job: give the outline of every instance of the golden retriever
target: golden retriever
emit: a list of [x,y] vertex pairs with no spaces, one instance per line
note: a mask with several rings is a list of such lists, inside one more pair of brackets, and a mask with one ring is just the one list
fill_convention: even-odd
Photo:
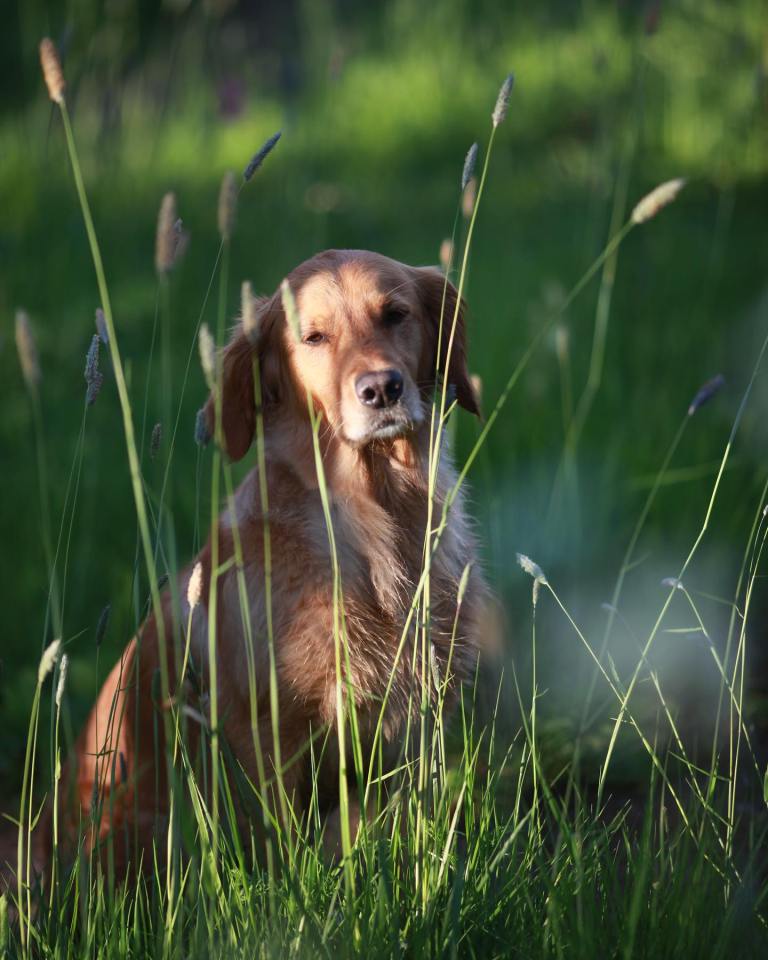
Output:
[[[441,375],[458,404],[475,415],[480,411],[466,368],[463,304],[457,304],[457,292],[435,268],[414,268],[372,252],[331,250],[309,259],[287,277],[301,317],[299,336],[287,321],[280,293],[253,303],[258,330],[247,335],[241,320],[223,354],[220,423],[224,448],[231,461],[243,458],[251,447],[257,423],[254,360],[260,377],[271,546],[271,598],[279,712],[279,745],[284,786],[296,809],[304,809],[314,786],[323,812],[331,818],[338,803],[339,763],[336,735],[328,736],[321,771],[314,776],[307,743],[317,731],[334,730],[337,707],[332,562],[314,454],[308,397],[322,419],[319,436],[339,566],[348,659],[344,658],[345,690],[352,690],[362,743],[369,750],[389,684],[381,729],[385,755],[400,747],[410,710],[418,710],[421,662],[414,621],[399,658],[397,651],[423,566],[428,505],[431,404]],[[208,608],[211,567],[211,542],[197,557],[202,567],[202,601],[190,611],[185,598],[192,565],[179,576],[180,609],[174,618],[170,593],[163,596],[171,703],[161,700],[157,682],[160,654],[155,620],[150,617],[107,678],[70,760],[61,834],[69,833],[78,822],[93,823],[85,843],[93,848],[111,832],[118,871],[140,856],[150,865],[153,841],[159,842],[168,810],[162,712],[185,699],[184,718],[193,739],[208,725]],[[245,478],[218,523],[218,575],[216,583],[216,669],[222,747],[259,790],[256,738],[268,777],[274,778],[275,749],[271,726],[263,522],[257,465]],[[459,496],[453,504],[430,569],[429,614],[433,665],[454,694],[475,664],[484,587],[476,565],[472,566],[463,602],[457,606],[457,592],[464,569],[475,560],[475,546]],[[456,476],[444,446],[435,482],[433,527]],[[176,689],[189,620],[190,671],[183,696]],[[251,623],[250,652],[241,604],[243,582]],[[256,678],[256,704],[250,703],[249,654]],[[205,406],[209,427],[217,421],[214,397]],[[236,529],[242,549],[242,568],[233,563]]]

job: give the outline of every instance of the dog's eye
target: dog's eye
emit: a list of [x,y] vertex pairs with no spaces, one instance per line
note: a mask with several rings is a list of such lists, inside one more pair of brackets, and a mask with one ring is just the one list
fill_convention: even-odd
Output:
[[391,327],[396,326],[401,323],[407,317],[407,312],[403,308],[391,306],[386,308],[383,313],[383,322],[386,327]]
[[303,338],[303,342],[308,345],[315,346],[327,341],[327,337],[323,333],[315,331],[309,334]]

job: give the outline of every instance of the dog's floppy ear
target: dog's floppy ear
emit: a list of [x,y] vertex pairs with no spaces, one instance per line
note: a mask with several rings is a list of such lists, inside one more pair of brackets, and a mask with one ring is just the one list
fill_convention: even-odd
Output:
[[[479,402],[469,377],[466,358],[465,303],[459,297],[456,289],[438,269],[429,267],[415,269],[417,285],[424,313],[428,322],[428,332],[431,345],[431,355],[428,361],[431,367],[425,376],[434,379],[436,367],[447,377],[448,386],[454,389],[457,403],[473,415],[480,416]],[[452,343],[450,335],[455,316],[456,320]],[[440,358],[436,357],[438,340],[440,344]]]
[[[273,300],[260,299],[254,302],[255,329],[246,334],[242,319],[238,322],[222,354],[221,419],[223,446],[231,461],[241,460],[250,448],[255,430],[256,414],[254,386],[254,361],[259,363],[262,406],[266,409],[277,403],[279,396],[279,350],[277,326],[275,322]],[[211,393],[203,409],[209,436],[214,437],[216,424],[215,394]]]

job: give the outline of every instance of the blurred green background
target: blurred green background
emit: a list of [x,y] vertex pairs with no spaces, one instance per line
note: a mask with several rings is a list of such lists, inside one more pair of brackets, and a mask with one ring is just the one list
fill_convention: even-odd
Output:
[[[170,431],[155,462],[148,457],[149,430],[161,417],[158,361],[147,363],[159,292],[154,271],[154,231],[161,196],[172,189],[192,242],[170,281],[175,400],[199,315],[215,324],[216,292],[205,302],[218,247],[216,207],[222,173],[241,170],[266,136],[283,129],[279,145],[241,196],[230,270],[229,311],[234,317],[242,279],[269,293],[294,264],[326,247],[366,247],[415,264],[434,263],[455,216],[463,157],[474,139],[485,147],[498,85],[511,69],[517,78],[507,121],[498,131],[472,253],[467,291],[471,368],[482,377],[486,411],[532,338],[638,199],[660,181],[683,175],[690,183],[672,206],[632,233],[618,254],[613,285],[599,275],[567,311],[526,368],[471,475],[472,501],[490,580],[505,609],[493,674],[511,654],[523,672],[530,633],[530,582],[514,563],[517,549],[539,561],[597,646],[627,540],[669,444],[699,384],[723,372],[727,388],[692,418],[641,539],[620,609],[632,628],[617,628],[612,652],[618,667],[637,660],[637,643],[665,600],[659,579],[676,574],[701,525],[722,452],[768,324],[766,217],[768,213],[768,21],[765,2],[698,0],[524,3],[507,0],[394,0],[383,2],[131,0],[5,1],[0,51],[0,375],[2,379],[0,537],[0,800],[14,789],[44,630],[46,583],[32,417],[14,346],[14,312],[25,307],[39,340],[50,512],[57,533],[83,415],[83,367],[99,297],[58,116],[47,98],[38,65],[37,42],[48,33],[62,50],[69,102],[103,253],[138,425],[145,416],[144,450],[149,496],[159,493]],[[72,667],[70,686],[72,724],[78,725],[101,677],[135,627],[131,588],[136,532],[121,420],[108,360],[104,390],[87,417],[77,507],[71,526],[64,620]],[[763,373],[743,417],[710,526],[687,581],[717,599],[700,599],[716,645],[721,645],[737,572],[765,480],[768,394]],[[545,604],[540,614],[542,709],[556,740],[567,743],[591,668],[562,616]],[[170,484],[179,558],[190,559],[206,526],[207,461],[193,442],[194,415],[205,389],[194,355]],[[654,652],[671,701],[696,733],[712,709],[715,674],[700,635],[663,635]],[[567,417],[585,387],[596,318],[606,307],[607,339],[602,376],[576,452],[577,478],[558,486]],[[760,715],[763,633],[750,634],[751,709]],[[106,602],[114,612],[97,664],[93,628]],[[456,440],[465,455],[479,428],[462,413]],[[757,590],[758,623],[765,623],[766,602]]]

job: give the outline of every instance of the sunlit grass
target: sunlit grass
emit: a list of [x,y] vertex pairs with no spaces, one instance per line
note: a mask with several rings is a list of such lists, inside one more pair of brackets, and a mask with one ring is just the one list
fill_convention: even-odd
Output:
[[[687,570],[724,492],[730,441],[716,470],[685,475],[710,504],[693,525],[667,524],[687,545],[667,575],[684,571],[682,589],[659,588],[648,633],[644,616],[633,616],[639,546],[663,493],[671,519],[685,493],[670,483],[680,475],[673,465],[688,418],[680,411],[655,418],[663,441],[641,459],[650,487],[645,503],[625,510],[628,548],[608,574],[584,570],[612,602],[606,626],[583,622],[583,599],[571,607],[571,591],[537,552],[552,582],[536,575],[536,620],[526,657],[526,607],[513,605],[515,650],[502,675],[468,688],[452,726],[446,730],[441,702],[416,728],[417,768],[398,771],[406,784],[355,838],[346,826],[342,794],[342,858],[333,864],[322,853],[317,809],[295,822],[281,790],[278,805],[266,803],[263,783],[249,785],[262,804],[268,863],[251,866],[230,830],[233,810],[226,779],[213,770],[213,798],[201,785],[177,715],[168,723],[170,764],[177,772],[167,868],[156,865],[147,880],[112,890],[97,866],[83,858],[35,910],[36,888],[20,886],[23,925],[6,929],[0,902],[0,952],[7,937],[10,954],[206,956],[214,954],[311,956],[468,955],[659,956],[750,954],[766,944],[765,883],[757,862],[766,825],[759,768],[744,717],[748,630],[765,538],[763,481],[751,483],[743,508],[752,525],[737,586],[715,579],[702,586],[734,609],[725,648],[700,599],[703,575],[689,592]],[[618,213],[607,236],[566,274],[581,278],[533,330],[517,331],[514,353],[495,357],[484,426],[471,438],[463,428],[460,483],[477,475],[487,445],[525,405],[524,380],[548,354],[549,332],[557,322],[589,324],[590,310],[577,315],[594,279],[621,243],[661,244],[675,217],[667,213],[638,240]],[[375,91],[395,83],[390,63],[358,64],[344,77],[326,145],[330,156],[352,140],[372,165],[360,182],[413,143],[414,124],[421,115],[424,136],[443,127],[445,92],[423,110],[433,70],[415,45],[404,52],[391,115],[374,138],[362,110]],[[680,627],[673,613],[681,604],[706,641],[700,655],[719,685],[710,743],[694,751],[665,675],[652,660],[651,648]],[[532,58],[534,35],[518,40],[532,47],[512,60],[537,78],[511,120],[538,136],[533,101],[565,65],[574,71],[573,98],[595,96],[592,81],[581,76],[584,48],[614,41],[616,58],[629,55],[610,17],[590,21],[590,36],[561,37],[562,60],[536,65]],[[172,495],[163,478],[146,493],[154,550],[144,550],[153,590],[158,566],[177,570],[173,550],[163,551],[158,495],[167,497],[169,529],[175,523],[176,505],[202,499],[206,527],[233,492],[236,475],[215,450],[210,457],[212,484],[189,476]],[[558,651],[566,644],[578,653],[590,690],[574,740],[549,749],[541,648]],[[261,281],[260,265],[251,256],[244,272],[241,237],[216,256],[214,188],[209,209],[199,204],[194,237],[219,302],[207,313],[221,345],[241,274]],[[158,140],[157,164],[192,187],[212,181],[197,159],[201,136],[186,118],[170,118]],[[130,291],[132,263],[121,265],[120,293],[133,338],[121,399],[143,397],[143,305],[153,284],[146,274]],[[350,738],[356,775],[370,778],[374,796],[381,771],[362,769],[356,753],[356,731],[343,699],[344,622],[343,584],[335,571],[337,735]],[[276,123],[263,124],[265,110],[256,127],[241,121],[213,134],[212,156],[238,168]],[[314,135],[299,131],[284,179],[267,179],[243,204],[243,217],[279,213],[283,196],[269,196],[275,182],[287,193]],[[640,748],[630,800],[613,788],[609,774],[628,739]],[[172,295],[164,305],[165,320],[183,325],[183,356],[195,341],[194,319],[206,312],[210,284],[188,317]],[[462,95],[452,107],[469,114],[488,99],[481,73],[470,69],[461,80]],[[468,245],[459,283],[473,291],[485,263]],[[22,842],[28,842],[34,815],[31,766],[24,775]],[[511,543],[500,582],[522,596],[521,573],[513,568]],[[603,770],[598,789],[581,773],[587,745]],[[610,380],[612,357],[601,353],[609,326],[595,321],[601,374]],[[410,614],[429,608],[428,564]],[[124,173],[142,162],[132,146],[119,162]],[[37,730],[42,702],[37,684],[29,729]],[[324,490],[317,421],[313,420],[318,479]],[[187,435],[166,430],[167,443],[191,443],[191,417]],[[53,749],[69,737],[57,714]],[[75,463],[88,454],[88,433],[75,445]],[[437,507],[433,535],[437,540],[448,507]],[[433,413],[441,428],[447,397],[441,395]],[[688,155],[665,141],[666,161]],[[215,665],[216,629],[208,630],[210,661]],[[182,424],[180,390],[168,402]],[[239,592],[246,636],[249,631],[243,583]],[[331,554],[336,553],[329,509],[325,510]],[[418,618],[423,644],[429,644],[429,624]],[[705,155],[673,173],[713,162]],[[478,232],[494,215],[480,207]],[[109,268],[97,276],[103,300]],[[123,596],[128,572],[112,587]],[[210,724],[218,739],[215,695]],[[26,744],[32,759],[38,738],[32,734]],[[733,440],[739,437],[740,413],[733,419]],[[745,381],[735,388],[746,405]],[[623,65],[614,82],[627,83]],[[234,564],[243,567],[237,543]],[[753,376],[763,375],[759,356]]]

